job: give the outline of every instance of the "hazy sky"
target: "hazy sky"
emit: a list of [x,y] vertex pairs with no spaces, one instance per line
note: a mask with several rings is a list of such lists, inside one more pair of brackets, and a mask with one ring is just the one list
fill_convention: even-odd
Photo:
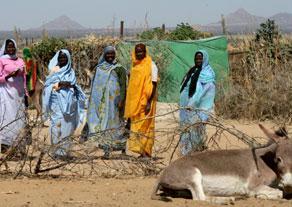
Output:
[[127,27],[135,27],[143,25],[146,13],[148,13],[148,18],[149,26],[160,26],[163,22],[168,26],[174,26],[178,23],[183,22],[188,22],[192,24],[204,24],[218,21],[221,14],[228,14],[235,11],[239,8],[243,8],[252,14],[260,16],[268,17],[280,12],[287,12],[292,13],[292,0],[199,0],[108,0],[18,0],[10,1],[8,0],[0,0],[1,10],[0,30],[12,30],[15,25],[23,29],[39,27],[44,23],[64,14],[86,27],[97,28],[106,27],[113,24],[113,19],[116,19],[116,27],[122,18],[125,22]]

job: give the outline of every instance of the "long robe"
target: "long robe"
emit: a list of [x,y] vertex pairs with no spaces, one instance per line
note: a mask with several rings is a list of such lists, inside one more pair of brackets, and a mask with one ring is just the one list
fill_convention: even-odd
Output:
[[146,54],[146,56],[142,61],[137,60],[134,53],[132,55],[132,66],[130,74],[130,78],[127,91],[126,103],[125,112],[125,118],[131,118],[131,132],[130,137],[128,141],[128,149],[136,153],[142,154],[146,154],[151,157],[152,152],[152,148],[154,144],[155,130],[155,119],[154,117],[156,109],[156,96],[152,99],[150,112],[146,116],[145,110],[147,103],[151,96],[153,88],[152,79],[152,61],[150,56]]
[[[11,57],[4,54],[6,39],[0,51],[0,143],[10,146],[14,144],[17,139],[23,137],[19,137],[21,130],[23,130],[25,126],[25,119],[26,121],[25,113],[24,98],[26,87],[25,89],[26,81],[25,76],[24,63],[22,59],[15,56]],[[10,77],[7,81],[5,78],[7,75],[19,69],[19,71],[16,77]],[[15,41],[13,40],[15,47],[17,47]]]
[[[100,63],[97,67],[91,90],[91,94],[89,104],[87,115],[87,122],[89,130],[89,138],[96,141],[98,146],[102,148],[108,153],[115,150],[124,150],[126,146],[126,140],[123,136],[123,119],[122,112],[117,105],[125,98],[120,96],[125,93],[125,86],[123,87],[126,83],[126,70],[119,64],[110,64],[105,61]],[[119,75],[119,70],[124,77],[122,83],[121,83]]]
[[[78,126],[83,120],[84,116],[84,112],[85,95],[78,84],[76,82],[76,77],[74,71],[71,67],[71,58],[69,52],[66,50],[60,50],[67,55],[68,61],[67,65],[61,68],[57,71],[53,71],[58,63],[58,58],[60,51],[58,51],[50,62],[49,66],[50,74],[46,79],[43,94],[43,102],[42,100],[44,116],[45,119],[49,118],[51,123],[50,126],[51,144],[55,147],[53,154],[58,156],[62,156],[69,155],[70,145],[71,142],[70,137]],[[64,88],[57,91],[53,89],[54,84],[58,83],[61,81],[65,81],[69,82],[74,88]]]
[[[209,63],[208,55],[204,50],[199,51],[203,54],[203,59],[202,70],[197,81],[196,90],[192,97],[189,97],[189,93],[191,78],[189,79],[187,84],[183,90],[180,95],[180,107],[182,108],[180,111],[180,125],[186,129],[181,135],[180,141],[181,149],[181,153],[184,155],[193,150],[199,150],[203,147],[205,139],[206,133],[206,129],[205,125],[200,123],[202,121],[206,121],[212,111],[214,106],[215,92],[215,74]],[[186,107],[191,108],[192,110],[183,109]]]

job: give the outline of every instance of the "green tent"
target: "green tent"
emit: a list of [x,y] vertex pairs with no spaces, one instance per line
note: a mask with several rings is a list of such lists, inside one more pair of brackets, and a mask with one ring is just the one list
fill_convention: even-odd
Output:
[[[159,70],[160,80],[158,88],[159,90],[159,101],[164,102],[178,102],[179,98],[179,94],[180,84],[185,74],[194,64],[194,53],[198,50],[203,49],[208,51],[210,63],[216,74],[216,79],[219,84],[224,82],[228,74],[228,66],[227,39],[222,36],[205,39],[190,41],[150,41],[144,42],[148,47],[151,56],[158,66]],[[135,41],[131,41],[129,42],[123,42],[118,45],[118,57],[122,64],[130,68],[130,53],[137,42]]]

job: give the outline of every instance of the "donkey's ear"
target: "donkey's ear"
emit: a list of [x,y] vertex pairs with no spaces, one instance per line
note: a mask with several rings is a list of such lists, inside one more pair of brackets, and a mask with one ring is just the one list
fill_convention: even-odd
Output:
[[285,127],[280,127],[279,129],[275,131],[275,134],[280,137],[284,137],[288,138],[288,133]]
[[[280,137],[284,137],[282,136],[281,136],[283,132],[278,130],[275,132],[272,131],[268,129],[261,124],[259,124],[260,129],[262,130],[267,137],[275,141],[277,141]],[[285,131],[287,134],[286,130]]]

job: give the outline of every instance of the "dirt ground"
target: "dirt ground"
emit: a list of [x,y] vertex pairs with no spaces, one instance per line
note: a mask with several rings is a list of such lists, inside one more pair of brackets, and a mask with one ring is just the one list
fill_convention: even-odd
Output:
[[[16,179],[0,176],[0,207],[4,206],[41,207],[74,206],[119,207],[150,206],[157,207],[196,206],[209,207],[218,205],[178,198],[173,198],[171,202],[154,201],[150,199],[151,192],[157,176],[128,176],[116,178],[90,177],[91,176],[77,178],[64,176],[56,178],[52,178],[52,176],[37,177],[33,178],[21,177]],[[241,207],[251,207],[255,206],[264,207],[292,207],[292,200],[263,200],[251,198],[252,199],[238,200],[232,206]],[[231,125],[252,137],[264,137],[263,133],[258,129],[257,122],[240,122],[233,120],[224,120],[225,125]],[[248,147],[227,133],[223,133],[218,141],[221,148],[237,148]],[[170,116],[157,118],[157,123],[156,128],[159,129],[171,128],[175,125]],[[173,109],[161,103],[158,108],[158,114],[166,113]],[[165,138],[161,138],[161,140],[156,140],[155,151],[159,151],[159,148]],[[167,162],[171,151],[171,149],[160,156]],[[273,128],[276,124],[269,122],[262,123],[269,128]],[[212,134],[216,131],[212,127],[208,127],[208,134]],[[174,116],[177,118],[177,114]]]
[[[8,180],[1,180],[0,200],[1,200],[0,206],[31,207],[66,206],[78,207],[76,206],[116,207],[135,207],[139,206],[152,207],[175,207],[180,206],[184,207],[199,206],[205,207],[218,206],[218,205],[211,204],[184,199],[177,198],[167,203],[160,201],[154,201],[150,199],[151,190],[156,178],[148,177],[146,178],[120,179],[68,180],[63,179],[59,180],[45,179],[30,179]],[[244,200],[236,201],[234,206],[241,207],[292,207],[292,201],[287,201],[283,200],[277,201],[273,201],[254,199]]]

